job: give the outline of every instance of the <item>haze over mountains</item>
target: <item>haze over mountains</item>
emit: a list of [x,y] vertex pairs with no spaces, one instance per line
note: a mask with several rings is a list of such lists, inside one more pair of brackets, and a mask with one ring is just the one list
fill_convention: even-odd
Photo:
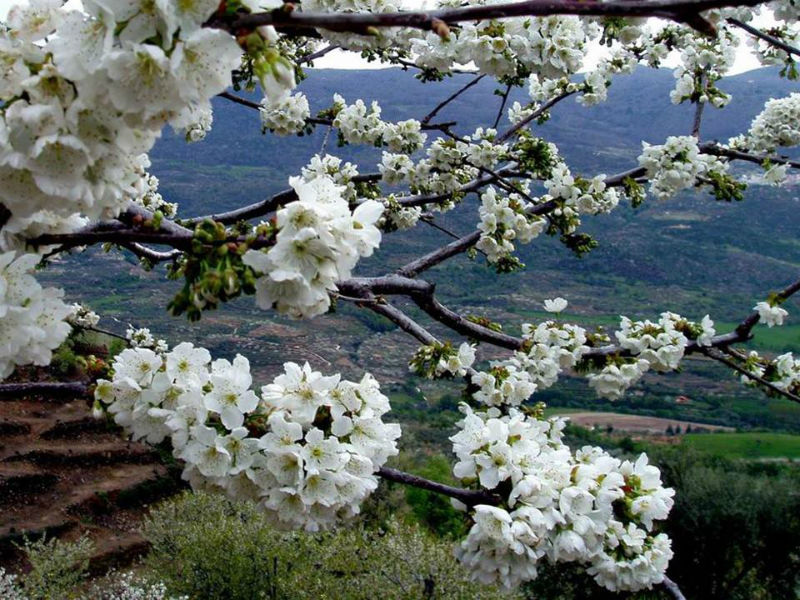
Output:
[[[612,327],[620,314],[651,319],[667,308],[698,319],[707,313],[731,325],[745,316],[754,303],[800,274],[799,189],[796,184],[781,189],[752,184],[742,203],[719,203],[707,194],[689,193],[667,203],[650,199],[637,210],[622,206],[611,215],[586,219],[585,230],[597,238],[601,247],[579,260],[556,240],[542,236],[520,252],[527,271],[498,277],[481,259],[457,258],[425,275],[436,283],[439,299],[461,310],[490,316],[516,334],[521,322],[540,320],[542,299],[560,295],[570,300],[570,319]],[[255,308],[252,298],[243,298],[206,315],[198,325],[166,316],[165,306],[180,284],[164,281],[163,272],[143,273],[132,257],[113,254],[86,261],[72,258],[57,266],[55,276],[73,298],[83,298],[104,315],[147,326],[172,342],[188,339],[209,347],[216,356],[230,356],[240,351],[250,357],[258,381],[274,375],[285,360],[313,360],[316,368],[335,369],[354,377],[370,369],[383,381],[407,381],[406,363],[414,347],[413,341],[367,311],[342,304],[336,313],[307,322],[293,322]],[[203,143],[190,145],[168,132],[150,155],[165,198],[180,203],[182,216],[205,214],[257,201],[287,187],[287,182],[323,145],[324,127],[309,136],[286,138],[261,134],[258,112],[222,99],[215,100],[214,129]],[[557,143],[575,174],[620,173],[634,166],[643,141],[660,144],[668,135],[686,135],[691,127],[692,108],[671,105],[668,94],[674,83],[671,72],[640,69],[633,75],[615,78],[606,103],[586,109],[570,98],[555,108],[549,121],[537,128],[537,134]],[[471,78],[462,74],[439,83],[421,84],[408,72],[392,69],[366,72],[313,70],[301,85],[314,112],[329,107],[335,90],[348,99],[379,100],[386,119],[420,118]],[[724,139],[745,131],[767,98],[784,96],[799,87],[766,68],[727,79],[720,86],[734,96],[730,106],[724,110],[706,109],[701,139]],[[676,394],[758,398],[758,392],[743,390],[728,372],[703,365],[688,365],[686,374],[648,379],[648,392],[670,399]],[[359,264],[358,274],[381,273],[449,240],[446,235],[422,225],[413,232],[388,234],[378,255]],[[493,124],[500,103],[491,81],[484,80],[443,110],[434,121],[459,121],[458,133]],[[475,229],[478,205],[473,195],[440,221],[461,235]],[[361,172],[373,172],[379,148],[338,148],[333,134],[326,143],[327,152],[358,163]],[[800,326],[756,336],[764,349],[776,352],[800,348]],[[564,388],[577,398],[592,397],[584,381]],[[82,292],[94,284],[109,294],[93,301]],[[800,322],[800,304],[788,305],[793,322]],[[508,102],[528,100],[519,90]]]

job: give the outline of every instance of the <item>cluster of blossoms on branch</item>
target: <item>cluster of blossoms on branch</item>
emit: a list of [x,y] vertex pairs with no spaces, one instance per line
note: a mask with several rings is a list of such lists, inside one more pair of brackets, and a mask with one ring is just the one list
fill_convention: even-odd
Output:
[[719,158],[700,152],[696,138],[692,136],[670,136],[663,145],[653,145],[643,142],[643,151],[639,158],[639,164],[646,169],[650,184],[650,190],[660,200],[669,199],[682,190],[693,188],[700,183],[712,183],[714,179],[718,180],[726,177],[728,165]]
[[[792,353],[788,352],[778,356],[772,360],[767,359],[761,356],[755,351],[751,351],[742,362],[743,369],[758,378],[771,384],[776,388],[796,396],[800,396],[800,359],[796,359]],[[762,384],[756,380],[742,373],[741,380],[745,385],[758,386]],[[769,388],[765,392],[770,393]]]
[[[593,357],[588,363],[583,360],[588,352],[610,346],[611,338],[601,331],[590,333],[578,325],[551,319],[535,325],[526,323],[522,326],[522,348],[506,359],[491,361],[487,370],[474,369],[475,349],[465,342],[457,351],[450,343],[421,346],[410,362],[412,370],[427,377],[467,377],[471,388],[471,397],[480,404],[492,407],[517,407],[528,400],[534,393],[552,387],[566,369],[590,370],[585,377],[599,396],[617,400],[650,369],[661,372],[678,370],[690,341],[701,347],[709,347],[716,333],[713,322],[707,314],[700,322],[690,321],[675,313],[663,312],[658,321],[634,321],[627,317],[621,317],[619,330],[614,334],[619,345],[613,353]],[[563,297],[545,301],[546,310],[558,314],[568,306]],[[766,303],[758,303],[757,309],[763,304],[774,314],[785,309],[771,307]]]
[[31,273],[41,257],[35,254],[21,254],[11,251],[0,254],[0,379],[10,376],[16,365],[34,364],[44,366],[50,363],[53,350],[63,342],[71,331],[71,327],[65,320],[73,314],[73,308],[62,301],[63,291],[55,288],[44,288],[34,278]]
[[210,99],[230,84],[230,72],[239,65],[242,53],[235,39],[228,33],[201,27],[203,23],[217,8],[217,2],[200,0],[184,3],[164,2],[155,7],[137,3],[107,5],[89,0],[83,3],[84,12],[63,10],[58,0],[34,0],[28,7],[14,7],[8,17],[9,30],[0,30],[0,47],[6,67],[0,85],[0,201],[11,213],[4,229],[17,234],[69,231],[82,225],[81,216],[93,219],[115,217],[138,193],[145,165],[139,156],[150,150],[166,123],[182,130],[207,117]]
[[312,317],[327,312],[330,305],[329,293],[336,290],[336,281],[348,278],[360,257],[369,256],[380,245],[381,234],[375,225],[384,210],[382,204],[373,200],[362,202],[352,213],[343,195],[344,189],[324,173],[308,182],[295,177],[289,181],[299,198],[277,211],[276,222],[278,229],[275,244],[268,251],[248,250],[242,261],[260,275],[256,281],[256,303],[263,308],[276,308],[279,312],[295,317]]
[[474,524],[457,549],[457,556],[473,573],[474,578],[485,583],[498,582],[510,587],[536,578],[538,561],[546,558],[550,563],[575,562],[585,565],[598,584],[614,591],[643,589],[661,581],[672,554],[670,540],[664,533],[657,533],[657,522],[666,518],[672,506],[674,490],[662,487],[659,470],[649,464],[644,454],[634,463],[614,458],[599,448],[586,446],[574,453],[561,441],[565,419],[555,418],[547,420],[512,409],[505,414],[496,408],[475,412],[465,406],[459,432],[451,438],[458,461],[453,472],[462,482],[496,492],[502,499],[498,506],[481,504],[471,508]]
[[377,487],[376,471],[396,452],[400,426],[382,421],[390,407],[376,380],[367,373],[358,383],[344,380],[337,375],[326,377],[308,367],[286,362],[284,373],[262,388],[260,398],[253,390],[249,362],[239,354],[232,362],[222,359],[212,360],[208,351],[185,342],[162,354],[146,348],[127,348],[114,360],[112,380],[98,380],[94,397],[132,437],[156,444],[169,437],[175,457],[185,461],[184,477],[196,488],[222,491],[234,498],[255,500],[281,524],[315,530],[358,513],[361,502]]

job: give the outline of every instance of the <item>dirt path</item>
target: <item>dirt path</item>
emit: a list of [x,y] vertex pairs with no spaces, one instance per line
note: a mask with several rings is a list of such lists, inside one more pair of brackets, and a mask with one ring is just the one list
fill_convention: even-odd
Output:
[[30,397],[22,400],[0,400],[0,566],[15,568],[21,566],[21,555],[14,545],[22,540],[23,535],[33,538],[44,535],[75,539],[86,533],[93,539],[96,550],[91,562],[91,572],[100,573],[110,567],[128,563],[147,549],[144,540],[136,531],[148,504],[175,492],[180,486],[176,473],[163,465],[157,452],[145,445],[126,441],[120,432],[103,421],[93,420],[86,400],[81,398],[58,399]]

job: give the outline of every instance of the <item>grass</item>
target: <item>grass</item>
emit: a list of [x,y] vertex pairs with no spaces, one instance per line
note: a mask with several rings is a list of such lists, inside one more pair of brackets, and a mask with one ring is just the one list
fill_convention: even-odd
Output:
[[732,458],[800,458],[800,435],[759,432],[760,433],[730,433],[688,434],[684,436],[683,443],[698,450]]
[[589,409],[569,407],[555,407],[547,406],[544,411],[545,417],[558,416],[566,415],[575,413],[588,412]]

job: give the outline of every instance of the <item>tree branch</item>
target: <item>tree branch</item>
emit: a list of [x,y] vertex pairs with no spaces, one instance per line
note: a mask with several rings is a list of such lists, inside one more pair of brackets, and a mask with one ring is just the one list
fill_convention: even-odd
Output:
[[510,83],[502,95],[501,103],[499,109],[492,127],[496,129],[502,117],[504,109],[510,93],[512,89],[512,85]]
[[480,74],[469,82],[446,99],[438,104],[437,106],[420,121],[425,126],[438,112],[463,93],[481,81],[485,76],[485,74]]
[[791,167],[800,169],[800,161],[791,160],[785,157],[770,155],[758,154],[754,154],[722,147],[715,142],[707,142],[698,146],[702,153],[760,164],[766,161],[777,164],[785,164]]
[[671,595],[675,600],[686,600],[679,587],[675,582],[665,575],[663,579],[662,585]]
[[586,2],[582,0],[529,0],[522,2],[474,6],[430,11],[402,11],[390,13],[322,13],[280,10],[236,16],[232,18],[212,18],[207,25],[232,31],[251,30],[263,25],[272,25],[287,29],[299,29],[320,28],[334,31],[367,34],[372,27],[409,27],[429,31],[433,30],[438,22],[449,24],[470,21],[530,16],[566,15],[618,17],[659,17],[686,24],[704,33],[711,34],[717,33],[713,25],[699,15],[703,11],[731,6],[753,6],[764,3],[764,0],[611,0],[607,2]]
[[735,18],[731,17],[726,19],[728,23],[740,28],[754,36],[763,40],[773,46],[785,51],[790,54],[794,54],[800,57],[800,49],[794,47],[781,40]]
[[377,472],[379,476],[387,480],[413,486],[422,489],[439,493],[456,499],[469,506],[481,504],[496,505],[502,501],[500,497],[487,491],[481,490],[469,490],[450,486],[436,482],[391,468],[385,467],[381,467]]
[[800,403],[800,397],[778,387],[763,378],[748,371],[733,361],[730,360],[720,353],[707,349],[702,349],[701,352],[712,359],[722,363],[743,375],[757,382],[775,393],[795,402]]
[[565,92],[549,100],[528,116],[515,124],[496,139],[496,143],[502,143],[508,139],[521,129],[534,120],[537,119],[555,105],[564,99],[572,95],[577,92]]
[[332,51],[340,48],[340,46],[332,44],[299,59],[296,64],[300,65],[311,62],[315,60],[324,56]]

